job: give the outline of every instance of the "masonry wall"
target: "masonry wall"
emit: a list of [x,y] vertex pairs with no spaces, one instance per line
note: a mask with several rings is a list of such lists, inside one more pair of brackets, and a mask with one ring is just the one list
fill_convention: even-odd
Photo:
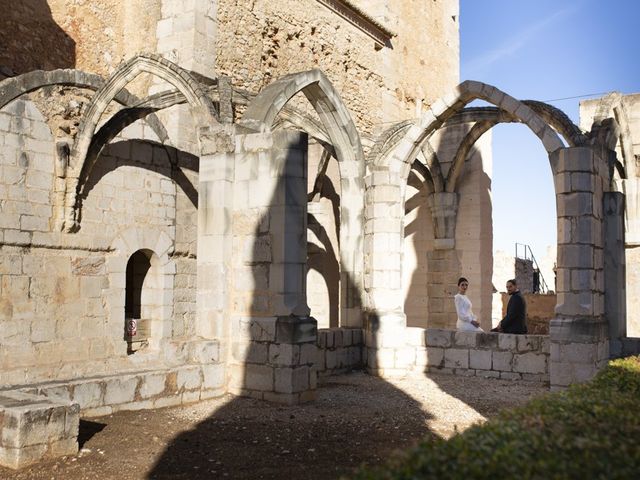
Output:
[[[636,170],[636,176],[625,181],[617,180],[617,187],[626,194],[625,200],[626,206],[625,225],[626,247],[625,251],[626,259],[626,291],[627,333],[629,337],[640,337],[640,214],[640,191],[638,187],[640,180],[637,171],[637,165],[633,166],[628,171]],[[640,153],[640,94],[623,95],[622,100],[623,107],[627,116],[629,131],[631,135],[630,149],[634,156],[631,161],[637,164]],[[591,128],[596,111],[602,99],[580,101],[580,127],[587,130]],[[624,159],[620,142],[617,143],[616,150],[617,158],[620,160]]]
[[[61,180],[56,176],[54,146],[49,128],[33,103],[18,99],[0,111],[0,261],[0,369],[3,373],[0,386],[64,379],[149,366],[163,361],[165,341],[192,333],[195,292],[187,287],[194,282],[193,260],[188,252],[196,237],[184,224],[178,229],[184,254],[174,262],[176,224],[187,223],[194,206],[180,206],[177,221],[175,169],[170,166],[168,152],[144,139],[147,130],[137,124],[122,135],[138,136],[132,140],[121,136],[105,148],[88,180],[88,193],[82,204],[81,229],[75,234],[66,234],[55,231],[54,187]],[[152,336],[148,348],[129,357],[124,336],[124,313],[127,260],[138,249],[152,250],[157,258],[143,298],[150,308],[146,310],[153,317]],[[174,305],[174,282],[182,287]],[[180,317],[174,322],[174,306]]]
[[393,48],[375,49],[373,40],[348,22],[315,0],[248,1],[219,0],[217,4],[218,14],[215,63],[218,72],[231,76],[236,86],[255,92],[284,74],[316,68],[322,69],[336,87],[350,110],[359,129],[366,134],[388,122],[416,116],[416,107],[427,106],[458,83],[458,5],[451,1],[425,2],[414,0],[403,2],[357,2],[364,11],[398,33],[391,41]]

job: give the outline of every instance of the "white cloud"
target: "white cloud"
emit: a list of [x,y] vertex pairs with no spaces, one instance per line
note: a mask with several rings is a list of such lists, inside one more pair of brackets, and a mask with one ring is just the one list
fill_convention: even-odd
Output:
[[573,12],[577,10],[577,5],[557,11],[553,13],[522,30],[499,45],[484,54],[477,57],[466,62],[464,70],[468,78],[475,78],[484,73],[494,64],[509,56],[514,54],[541,32],[550,25]]

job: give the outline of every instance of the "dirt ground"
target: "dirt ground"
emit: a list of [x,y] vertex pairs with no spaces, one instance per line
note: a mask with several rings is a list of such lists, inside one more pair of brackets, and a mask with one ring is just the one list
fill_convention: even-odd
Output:
[[226,397],[194,405],[149,411],[123,412],[103,417],[82,420],[80,430],[80,453],[16,472],[0,468],[0,479],[12,480],[57,479],[71,480],[136,479],[334,479],[350,473],[361,464],[375,465],[381,463],[398,449],[410,447],[424,437],[434,435],[446,437],[497,414],[501,409],[521,405],[531,398],[546,391],[546,387],[520,382],[433,374],[390,382],[361,373],[353,373],[321,379],[317,401],[307,405],[287,407],[244,398]]

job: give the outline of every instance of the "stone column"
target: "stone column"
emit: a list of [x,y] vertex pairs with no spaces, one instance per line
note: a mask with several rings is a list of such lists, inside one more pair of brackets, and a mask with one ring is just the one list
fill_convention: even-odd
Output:
[[640,283],[638,280],[640,277],[640,178],[628,178],[621,181],[623,190],[625,195],[625,244],[626,250],[625,254],[626,272],[627,277],[626,290],[627,303],[626,308],[627,313],[626,332],[627,336],[632,337],[640,337]]
[[231,320],[230,391],[235,394],[290,404],[312,400],[315,395],[317,373],[314,367],[316,354],[317,324],[310,314],[306,299],[307,223],[307,135],[299,132],[281,131],[238,135],[235,140],[236,148],[234,199],[231,230],[233,247],[231,298]]
[[458,199],[456,193],[444,192],[437,192],[430,195],[427,200],[432,216],[435,236],[434,251],[427,253],[427,289],[429,297],[429,306],[428,323],[430,328],[447,328],[454,329],[456,325],[456,312],[454,303],[452,299],[456,292],[457,280],[460,275],[461,268],[459,254],[455,247],[455,230],[457,215]]
[[617,340],[626,337],[626,282],[625,249],[625,228],[624,224],[625,202],[625,195],[619,192],[604,192],[604,255],[605,309],[611,340]]
[[228,310],[229,273],[231,269],[232,247],[232,239],[230,234],[233,211],[233,197],[235,157],[235,127],[230,124],[217,126],[211,130],[202,130],[199,137],[201,154],[199,167],[198,204],[197,272],[196,319],[196,333],[199,337],[211,339],[215,338],[222,339],[229,335],[225,331],[225,320]]
[[[160,18],[156,25],[157,53],[185,69],[202,75],[211,79],[217,78],[215,61],[216,57],[217,16],[218,0],[162,0]],[[173,145],[182,150],[195,154],[197,150],[197,138],[193,133],[197,127],[188,104],[172,108],[169,112],[157,112],[167,129]],[[165,83],[156,81],[150,88],[150,95],[174,88]]]
[[403,226],[404,216],[404,191],[401,187],[402,180],[399,174],[385,171],[376,171],[365,177],[365,238],[364,243],[365,271],[364,278],[367,297],[365,317],[366,343],[369,373],[385,376],[405,372],[406,365],[402,364],[400,352],[405,343],[406,316],[404,312],[404,300],[401,282]]
[[609,354],[609,339],[604,307],[604,261],[603,194],[607,168],[606,163],[599,159],[589,147],[560,148],[549,156],[554,173],[558,218],[557,293],[556,317],[550,323],[550,381],[552,389],[563,388],[572,383],[589,380],[607,362]]

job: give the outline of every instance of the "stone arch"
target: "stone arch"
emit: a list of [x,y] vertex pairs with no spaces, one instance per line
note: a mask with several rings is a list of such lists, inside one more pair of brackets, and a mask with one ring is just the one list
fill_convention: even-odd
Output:
[[[635,178],[640,175],[640,171],[637,169],[633,152],[633,141],[631,135],[629,119],[623,99],[619,92],[612,92],[602,98],[596,110],[592,127],[592,133],[595,137],[596,132],[606,125],[607,119],[612,118],[612,114],[616,124],[617,131],[612,131],[614,140],[619,143],[622,155],[622,164],[627,178]],[[612,143],[611,137],[608,142]],[[616,149],[614,144],[612,149]]]
[[557,134],[532,108],[494,87],[480,82],[472,81],[464,81],[453,92],[436,101],[418,123],[409,128],[404,136],[389,155],[378,157],[375,161],[378,166],[388,165],[391,171],[400,173],[401,178],[406,178],[411,164],[422,145],[430,135],[450,118],[463,109],[465,105],[476,99],[481,99],[493,104],[528,126],[541,140],[545,149],[550,154],[564,146]]
[[[519,122],[521,121],[499,108],[489,107],[464,109],[447,123],[448,126],[454,120],[461,122],[476,122],[460,144],[457,151],[446,181],[446,191],[454,193],[456,183],[462,170],[463,165],[471,149],[477,140],[487,131],[499,123]],[[560,110],[542,102],[527,100],[522,102],[528,106],[560,134],[564,137],[570,147],[583,146],[587,143],[587,136]]]
[[[76,87],[96,91],[104,86],[105,80],[100,76],[79,70],[63,69],[48,71],[37,70],[0,81],[0,109],[20,96],[48,86],[59,85]],[[115,94],[113,100],[124,106],[131,106],[136,104],[141,100],[123,88]],[[160,139],[164,140],[168,138],[168,134],[156,116],[152,116],[148,120],[149,125]]]
[[169,339],[172,334],[173,291],[176,264],[170,255],[173,250],[174,242],[164,230],[149,228],[131,227],[121,232],[112,243],[112,251],[109,255],[105,264],[110,287],[105,296],[107,300],[108,322],[112,327],[110,333],[118,343],[122,341],[123,349],[127,346],[122,340],[123,328],[125,322],[126,286],[127,265],[134,254],[141,251],[153,253],[153,262],[154,274],[153,283],[155,307],[155,314],[150,326],[153,333],[149,341],[150,351],[158,352],[161,344]]
[[90,160],[86,162],[98,122],[109,104],[122,89],[142,72],[146,72],[156,76],[170,83],[180,91],[194,110],[200,128],[205,127],[210,123],[217,123],[213,104],[196,80],[185,70],[158,55],[141,54],[124,63],[113,73],[109,79],[96,93],[83,119],[71,156],[73,162],[67,175],[66,184],[64,229],[70,231],[77,229],[76,216],[82,186],[81,179],[86,178],[94,163]]
[[[349,112],[338,93],[327,77],[319,70],[315,69],[285,76],[271,83],[250,102],[239,124],[256,131],[272,131],[277,115],[285,108],[288,101],[300,92],[304,94],[316,111],[335,151],[341,177],[340,228],[340,254],[342,298],[341,325],[357,326],[361,323],[359,299],[361,295],[363,262],[362,245],[364,202],[364,156],[359,134]],[[346,291],[354,287],[356,292]]]

